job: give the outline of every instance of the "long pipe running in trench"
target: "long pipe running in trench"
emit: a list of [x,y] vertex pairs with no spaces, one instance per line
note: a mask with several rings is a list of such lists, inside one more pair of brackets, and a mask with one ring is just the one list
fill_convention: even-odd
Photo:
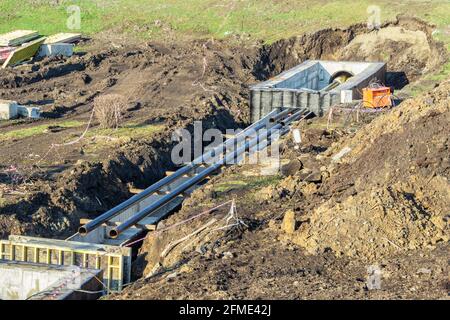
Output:
[[246,142],[244,146],[234,151],[230,155],[226,155],[216,163],[182,184],[176,188],[170,193],[164,196],[125,221],[118,226],[109,231],[109,238],[117,238],[122,232],[135,225],[140,221],[188,189],[201,181],[221,167],[230,161],[232,161],[241,154],[246,151],[254,145],[261,142],[266,139],[269,139],[277,130],[282,129],[285,125],[290,123],[301,117],[304,113],[304,109],[292,115],[281,123],[274,126],[269,130],[269,136],[265,135],[262,141],[259,136],[258,136],[249,141]]
[[233,144],[250,130],[257,131],[267,126],[270,121],[269,119],[279,113],[278,110],[274,110],[265,117],[259,121],[251,125],[239,133],[233,138],[229,139],[222,144],[211,150],[205,154],[193,160],[192,162],[181,168],[171,175],[165,177],[144,190],[140,193],[135,195],[86,224],[78,229],[79,234],[83,236],[87,235],[87,234],[100,226],[107,221],[118,215],[146,197],[188,173],[200,165],[206,162],[216,155],[216,152],[221,152],[219,155],[224,152],[229,145]]

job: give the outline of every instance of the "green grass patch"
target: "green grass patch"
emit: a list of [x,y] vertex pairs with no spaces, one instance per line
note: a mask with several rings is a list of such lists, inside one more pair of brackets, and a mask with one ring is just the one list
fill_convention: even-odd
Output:
[[0,133],[0,141],[5,141],[15,139],[21,139],[42,134],[44,134],[49,127],[53,126],[57,126],[63,128],[69,128],[78,127],[84,124],[78,121],[65,121],[52,124],[48,124],[38,125],[31,127],[13,130],[4,133]]
[[163,131],[165,127],[164,125],[144,124],[140,124],[132,122],[124,125],[116,129],[93,129],[88,132],[86,136],[88,137],[101,136],[105,136],[117,138],[138,138],[147,137],[159,132]]
[[216,184],[213,190],[220,193],[224,193],[234,189],[237,190],[251,190],[260,189],[267,186],[278,183],[282,178],[281,176],[277,175],[267,176],[245,177],[244,179],[236,180],[230,180]]
[[[164,29],[169,29],[174,33],[181,36],[224,38],[231,34],[249,34],[251,38],[264,40],[269,42],[310,31],[328,27],[341,27],[358,22],[368,21],[368,6],[376,4],[380,9],[380,17],[382,21],[390,20],[400,13],[418,16],[442,28],[450,26],[450,2],[441,0],[421,1],[404,0],[398,1],[379,0],[375,3],[370,0],[355,1],[345,0],[324,1],[310,0],[301,1],[295,0],[268,1],[252,0],[243,1],[197,0],[182,1],[178,0],[62,0],[56,5],[54,1],[32,0],[1,0],[0,5],[0,32],[6,32],[15,29],[37,29],[43,34],[72,31],[78,31],[90,36],[106,30],[114,30],[137,38],[156,39],[164,38],[165,33]],[[79,30],[68,29],[67,21],[74,13],[67,10],[73,4],[80,8],[81,25]],[[162,24],[154,24],[158,19]]]

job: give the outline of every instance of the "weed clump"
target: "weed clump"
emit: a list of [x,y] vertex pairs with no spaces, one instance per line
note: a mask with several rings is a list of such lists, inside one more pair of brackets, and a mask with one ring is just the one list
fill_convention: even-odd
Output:
[[125,97],[121,95],[117,94],[109,94],[97,97],[94,101],[94,114],[96,118],[100,124],[100,127],[105,129],[112,128],[117,129],[120,125],[123,119],[123,116],[127,106],[127,101]]

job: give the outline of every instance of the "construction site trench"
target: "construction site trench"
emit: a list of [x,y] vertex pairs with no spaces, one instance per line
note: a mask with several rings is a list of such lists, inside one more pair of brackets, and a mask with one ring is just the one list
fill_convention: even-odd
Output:
[[[308,59],[363,61],[386,61],[388,69],[386,84],[400,90],[439,70],[448,57],[443,45],[433,39],[431,26],[417,19],[402,17],[371,32],[362,24],[342,29],[327,29],[265,45],[258,43],[242,46],[227,40],[199,40],[176,44],[148,43],[77,54],[68,59],[50,58],[0,72],[0,98],[17,100],[25,105],[41,107],[43,119],[0,122],[0,139],[2,146],[0,176],[0,238],[6,238],[10,234],[65,239],[76,232],[82,219],[93,219],[133,195],[133,189],[144,189],[177,168],[171,162],[172,132],[183,127],[193,131],[193,121],[202,121],[203,129],[216,128],[222,130],[245,127],[250,124],[248,85],[266,80]],[[331,135],[322,128],[326,118],[311,119],[303,124],[302,157],[297,167],[321,173],[326,166],[330,177],[319,181],[305,181],[300,173],[269,177],[256,176],[245,165],[226,168],[184,202],[179,212],[161,223],[162,229],[235,198],[238,218],[243,222],[238,228],[201,233],[186,246],[176,247],[167,253],[167,247],[183,235],[189,235],[208,222],[211,215],[163,233],[149,236],[134,247],[133,286],[109,298],[267,298],[287,282],[300,275],[309,280],[295,294],[287,289],[279,291],[277,298],[314,297],[342,297],[345,290],[353,297],[365,297],[369,294],[359,280],[369,262],[383,265],[393,275],[433,260],[437,268],[445,268],[445,253],[448,248],[448,228],[440,222],[449,199],[448,190],[448,160],[448,84],[443,84],[432,93],[409,103],[413,111],[419,104],[419,118],[405,108],[388,115],[365,116],[356,133],[336,130]],[[383,229],[384,218],[373,222],[383,235],[369,234],[374,238],[383,238],[388,245],[377,243],[366,247],[367,237],[345,243],[328,221],[335,221],[338,211],[353,216],[352,207],[366,205],[368,210],[377,205],[376,201],[367,203],[366,193],[375,193],[383,205],[393,205],[393,212],[415,212],[418,222],[412,221],[406,236]],[[103,130],[90,118],[95,97],[110,94],[125,96],[128,102],[124,125],[115,131]],[[394,275],[389,285],[393,289],[371,294],[408,297],[420,295],[420,284],[416,291],[406,292],[400,288],[400,280]],[[352,145],[351,157],[330,170],[326,160],[348,145]],[[430,127],[428,134],[437,140],[429,157],[420,159],[424,146],[411,142],[422,138]],[[393,137],[383,136],[381,128],[406,112],[403,132],[392,127]],[[283,143],[282,156],[295,171],[292,137],[288,136]],[[439,296],[446,288],[438,271],[423,281],[439,282],[428,296]],[[294,210],[294,232],[284,232],[287,210]],[[227,203],[216,212],[218,221],[229,214],[230,207]],[[188,291],[188,283],[204,281],[206,288]],[[377,155],[380,159],[376,163],[389,163],[384,167],[377,167],[372,160],[370,170],[365,163]],[[383,148],[399,149],[396,157],[390,158],[382,152]],[[250,266],[261,279],[257,284],[244,269]],[[402,180],[392,187],[387,186],[403,175],[406,171],[412,180]],[[412,262],[407,250],[412,250],[424,261]],[[364,149],[363,139],[374,142],[373,151]],[[367,172],[384,172],[386,179],[379,180]],[[404,155],[417,164],[404,164],[399,160]],[[398,142],[414,145],[407,150],[397,146]],[[343,227],[350,233],[355,232],[352,223]],[[412,166],[426,171],[409,174]],[[18,130],[34,134],[18,136]],[[438,107],[429,112],[430,101]],[[380,141],[376,140],[375,130],[379,130]],[[245,179],[235,178],[244,171]],[[80,137],[89,128],[77,143],[69,143]],[[250,197],[257,191],[259,200]],[[152,289],[157,282],[160,290]]]

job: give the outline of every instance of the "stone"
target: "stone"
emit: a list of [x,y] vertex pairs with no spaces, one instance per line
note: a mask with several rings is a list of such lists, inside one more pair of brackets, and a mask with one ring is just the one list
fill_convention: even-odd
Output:
[[304,178],[304,181],[318,183],[322,181],[322,175],[320,171],[313,171]]
[[295,214],[296,213],[292,210],[288,210],[285,214],[282,223],[282,230],[287,233],[290,234],[294,233],[296,225]]
[[311,170],[307,168],[302,168],[304,169],[300,170],[299,175],[298,175],[301,181],[302,180],[303,180],[312,173],[312,170]]
[[300,189],[304,195],[309,195],[313,194],[317,192],[317,185],[314,183],[308,183]]
[[431,274],[432,271],[429,269],[425,268],[421,268],[417,270],[417,273],[420,274]]
[[352,150],[350,147],[345,147],[342,149],[336,154],[332,157],[332,161],[335,162],[336,162],[340,161],[342,157],[343,157]]
[[230,259],[234,257],[233,253],[232,253],[228,251],[226,252],[224,252],[222,258],[224,260]]
[[166,276],[167,281],[168,280],[176,278],[178,275],[178,273],[176,272],[174,272]]
[[192,267],[186,264],[185,264],[180,268],[180,272],[183,273],[191,273],[195,270]]
[[303,165],[301,161],[297,159],[293,159],[287,164],[282,166],[281,169],[281,174],[285,176],[290,176],[295,175],[298,171],[302,169]]

